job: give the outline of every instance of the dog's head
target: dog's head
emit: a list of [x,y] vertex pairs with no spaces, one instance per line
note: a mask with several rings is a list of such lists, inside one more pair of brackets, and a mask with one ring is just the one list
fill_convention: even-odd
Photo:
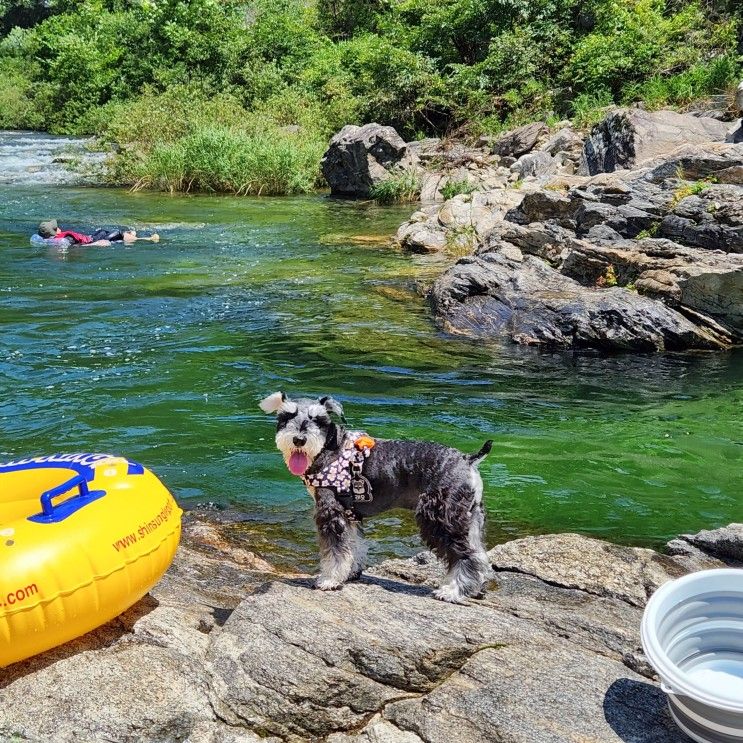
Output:
[[332,420],[331,415],[335,414],[343,420],[343,408],[335,399],[326,396],[316,399],[302,398],[292,401],[282,392],[276,392],[261,401],[260,406],[265,413],[275,413],[277,417],[276,445],[283,455],[288,468],[293,475],[301,476],[308,470],[312,463],[323,450],[339,448],[343,430]]

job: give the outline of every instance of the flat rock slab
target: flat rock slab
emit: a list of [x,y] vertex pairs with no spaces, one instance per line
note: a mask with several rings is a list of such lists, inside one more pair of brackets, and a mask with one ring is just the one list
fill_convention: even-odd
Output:
[[396,702],[385,708],[384,717],[401,730],[413,732],[423,741],[465,741],[473,743],[504,741],[515,743],[566,743],[576,741],[587,743],[638,742],[679,743],[680,735],[666,711],[664,695],[659,689],[630,671],[620,663],[582,651],[569,644],[556,641],[548,646],[535,644],[506,646],[486,649],[476,654],[444,684],[423,698]]
[[308,584],[269,584],[264,591],[249,597],[229,619],[209,650],[208,666],[213,677],[214,701],[222,718],[236,725],[241,721],[281,736],[319,736],[361,725],[392,701],[426,693],[457,671],[471,655],[487,645],[534,641],[549,642],[549,634],[525,621],[484,607],[447,605],[433,601],[428,590],[376,577],[364,583],[346,586],[341,592],[323,594],[311,590]]
[[0,740],[66,743],[238,743],[320,741],[331,743],[428,743],[507,741],[515,743],[678,743],[682,738],[666,713],[665,700],[640,649],[639,628],[643,602],[660,583],[689,571],[733,563],[743,552],[742,525],[683,537],[671,556],[570,534],[527,538],[495,547],[489,554],[498,571],[483,599],[462,606],[433,601],[430,588],[442,578],[442,568],[431,553],[385,562],[339,592],[314,592],[309,578],[271,575],[225,540],[228,531],[217,524],[211,529],[188,522],[185,538],[205,540],[179,549],[174,565],[154,591],[122,616],[78,640],[0,671]]
[[534,576],[545,582],[567,588],[574,588],[593,595],[616,598],[635,606],[642,607],[653,592],[666,581],[683,575],[686,571],[671,558],[649,549],[624,547],[574,534],[562,534],[526,538],[509,542],[494,548],[489,554],[495,569],[514,571]]

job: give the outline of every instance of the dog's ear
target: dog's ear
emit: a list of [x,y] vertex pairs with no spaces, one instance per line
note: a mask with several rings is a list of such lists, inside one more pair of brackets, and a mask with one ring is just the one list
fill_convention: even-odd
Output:
[[319,399],[319,403],[324,406],[327,411],[332,414],[336,414],[340,418],[343,423],[346,423],[343,408],[341,404],[333,398],[329,396],[325,396]]
[[268,414],[276,413],[282,405],[287,399],[285,394],[280,391],[272,394],[267,397],[258,404],[262,411]]
[[339,427],[335,423],[331,423],[326,439],[325,445],[325,449],[334,451],[340,447],[340,435]]

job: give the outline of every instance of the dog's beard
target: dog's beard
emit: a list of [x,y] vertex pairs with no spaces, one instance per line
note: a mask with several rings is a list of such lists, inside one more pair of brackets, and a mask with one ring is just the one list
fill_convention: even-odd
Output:
[[292,442],[297,432],[285,431],[279,431],[276,435],[276,445],[283,455],[286,464],[290,472],[296,476],[303,476],[323,448],[325,443],[324,437],[316,434],[310,434],[306,436],[306,442],[302,447],[298,447]]

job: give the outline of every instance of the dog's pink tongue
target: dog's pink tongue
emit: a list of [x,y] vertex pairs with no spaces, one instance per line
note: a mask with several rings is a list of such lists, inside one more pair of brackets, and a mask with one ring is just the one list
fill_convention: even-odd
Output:
[[304,474],[309,465],[309,460],[306,454],[299,452],[293,452],[290,456],[288,464],[288,468],[293,475],[300,476]]

